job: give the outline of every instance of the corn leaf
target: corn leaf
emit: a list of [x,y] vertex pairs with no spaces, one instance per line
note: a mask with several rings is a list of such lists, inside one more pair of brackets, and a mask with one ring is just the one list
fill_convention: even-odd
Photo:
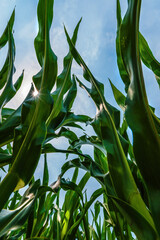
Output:
[[116,47],[117,63],[118,67],[121,78],[125,85],[125,91],[127,92],[129,84],[130,84],[130,80],[123,61],[122,56],[120,44],[120,29],[122,20],[121,15],[121,9],[119,0],[117,0],[116,3],[117,7],[116,5],[117,10],[116,8],[117,20],[117,30],[116,43]]
[[[138,239],[145,240],[151,240],[158,239],[156,233],[152,227],[149,222],[147,222],[143,215],[142,215],[138,212],[132,206],[127,203],[123,201],[118,198],[112,198],[113,203],[114,203],[119,210],[127,220],[127,221],[130,225],[133,232],[135,232],[136,235]],[[134,222],[135,224],[132,223]]]
[[140,57],[143,62],[148,68],[152,70],[155,75],[157,82],[160,88],[160,64],[156,59],[153,54],[147,42],[141,33],[139,31],[139,45]]
[[148,222],[151,222],[154,230],[154,224],[152,219],[138,191],[133,177],[131,172],[123,149],[121,143],[125,145],[124,139],[118,135],[114,121],[115,119],[113,114],[114,110],[112,106],[108,105],[104,97],[102,84],[99,84],[90,71],[82,58],[78,52],[75,48],[65,28],[66,37],[70,47],[71,52],[74,58],[79,65],[83,66],[83,72],[84,78],[91,82],[92,86],[91,90],[85,87],[85,88],[95,102],[96,102],[98,113],[96,116],[95,120],[92,124],[95,131],[101,140],[108,153],[108,164],[110,173],[113,183],[116,192],[118,196],[130,204],[141,213],[143,212],[143,214]]
[[[3,146],[12,141],[14,136],[14,131],[15,127],[16,127],[20,124],[21,120],[21,116],[22,104],[16,109],[18,110],[14,110],[11,115],[8,116],[7,119],[2,122],[0,129],[0,146]],[[23,101],[25,101],[32,97],[33,95],[34,90],[33,86],[32,86],[25,100]],[[3,108],[2,110],[2,118],[3,116]]]
[[[64,179],[61,179],[61,185],[63,189],[70,189],[74,191],[68,191],[65,197],[65,201],[63,205],[63,208],[65,212],[63,220],[62,225],[61,239],[65,239],[66,236],[69,229],[74,222],[74,218],[73,218],[75,211],[76,213],[79,207],[79,202],[80,198],[84,206],[83,200],[83,196],[82,191],[83,189],[90,177],[90,173],[86,173],[82,178],[79,183],[78,185],[72,182],[68,181],[64,181]],[[79,198],[77,196],[78,194]]]
[[120,107],[122,110],[123,111],[125,111],[125,102],[126,98],[115,86],[111,81],[109,78],[109,81],[112,89],[113,95],[114,93],[114,97],[117,103]]
[[5,45],[7,42],[9,38],[9,34],[8,29],[9,27],[12,33],[13,23],[14,25],[15,13],[15,9],[14,9],[7,25],[1,37],[0,38],[0,49],[5,46]]
[[76,231],[77,231],[79,225],[87,211],[91,205],[96,199],[97,198],[105,191],[101,188],[99,189],[98,189],[94,192],[90,198],[90,200],[85,204],[78,220],[74,223],[66,234],[64,239],[67,240],[68,238],[70,239],[74,239]]
[[3,209],[0,213],[0,235],[1,237],[7,233],[9,231],[16,228],[20,228],[25,222],[28,216],[31,211],[33,205],[36,198],[38,188],[40,183],[39,180],[29,187],[25,193],[20,203],[19,207],[14,210],[9,210]]
[[[34,224],[33,235],[33,236],[37,236],[39,232],[43,226],[45,222],[47,217],[45,217],[46,213],[45,205],[46,195],[44,190],[44,194],[41,196],[40,196],[38,209],[37,210],[37,215],[36,224]],[[43,186],[48,186],[49,177],[47,161],[46,154],[44,158],[44,162],[43,179]],[[42,189],[41,190],[42,192]]]
[[[42,85],[44,85],[43,87],[51,91],[56,80],[57,76],[57,58],[55,54],[53,52],[50,45],[49,32],[51,27],[53,16],[53,8],[54,0],[45,1],[39,1],[37,12],[38,16],[39,30],[37,37],[35,39],[34,44],[37,57],[39,63],[42,68],[38,74],[38,78],[37,75],[33,77],[33,81],[38,91],[42,88]],[[45,79],[45,85],[43,84],[44,78],[47,74],[48,78],[49,79]],[[44,59],[45,61],[45,69],[44,66]]]
[[3,106],[15,95],[16,91],[13,84],[12,78],[15,71],[14,65],[15,53],[15,46],[12,32],[11,32],[12,30],[9,25],[8,28],[8,40],[9,44],[8,55],[8,71],[5,82],[5,88],[4,88],[0,97],[0,108],[1,110]]
[[[158,203],[160,200],[160,192],[159,188],[160,174],[159,176],[160,168],[159,160],[160,152],[160,139],[153,120],[148,103],[140,60],[138,40],[139,36],[139,20],[141,1],[137,0],[138,1],[129,1],[128,5],[128,9],[121,26],[120,38],[121,44],[121,50],[124,63],[127,71],[130,77],[131,82],[129,86],[128,91],[126,102],[126,109],[125,114],[127,122],[133,133],[133,147],[134,151],[135,159],[139,168],[148,190],[148,194],[150,202],[150,208],[157,230],[160,235],[160,221],[159,223],[160,208]],[[152,161],[152,168],[150,168],[150,165]]]
[[0,168],[11,163],[12,161],[12,156],[10,154],[0,153]]
[[[66,108],[68,111],[70,107],[71,108],[72,105],[77,92],[75,81],[73,75],[73,79],[71,81],[71,67],[73,58],[70,52],[69,50],[69,52],[65,58],[64,59],[63,66],[63,70],[61,74],[57,77],[56,85],[57,85],[56,91],[52,94],[54,101],[54,107],[48,120],[47,121],[47,125],[49,125],[52,119],[53,119],[58,116],[58,115],[63,107],[63,100],[64,94],[70,89],[71,85],[72,87],[67,96],[69,97],[65,99],[64,108]],[[81,20],[81,18],[74,31],[73,35],[72,40],[74,44],[75,45],[77,38],[78,31]]]
[[[51,97],[50,92],[54,84],[56,79],[55,74],[57,71],[57,65],[55,57],[50,47],[49,36],[49,31],[53,13],[53,1],[44,1],[40,0],[38,5],[38,9],[39,29],[43,28],[45,33],[45,41],[43,36],[38,34],[38,41],[43,44],[38,44],[39,50],[38,59],[41,63],[43,62],[42,72],[43,72],[41,83],[41,89],[37,98],[31,99],[25,102],[22,107],[22,125],[16,130],[16,134],[14,142],[14,162],[9,172],[1,183],[0,185],[0,189],[3,189],[0,194],[1,194],[1,200],[0,209],[1,209],[13,190],[17,190],[27,184],[31,178],[34,172],[38,162],[41,152],[41,146],[45,138],[46,132],[46,127],[45,123],[50,114],[53,102]],[[45,21],[40,21],[43,19]],[[54,74],[51,72],[54,71]]]

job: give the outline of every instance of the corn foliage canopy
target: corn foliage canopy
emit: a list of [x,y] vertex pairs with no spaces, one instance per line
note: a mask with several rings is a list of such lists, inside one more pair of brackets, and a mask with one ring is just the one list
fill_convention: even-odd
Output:
[[[119,73],[124,84],[125,94],[121,93],[113,83],[109,80],[118,109],[111,105],[104,96],[105,86],[94,77],[84,60],[76,48],[77,35],[81,19],[75,28],[71,39],[65,27],[64,29],[70,52],[64,58],[62,73],[58,76],[57,69],[57,57],[51,48],[50,39],[50,30],[53,18],[53,10],[54,0],[39,0],[37,9],[38,23],[38,33],[34,41],[35,52],[41,69],[33,78],[31,89],[25,99],[17,109],[6,108],[6,104],[12,99],[20,88],[23,80],[24,71],[13,84],[13,76],[15,72],[15,46],[13,34],[13,29],[15,14],[14,10],[0,39],[0,50],[8,43],[8,54],[0,73],[0,87],[1,91],[0,100],[0,163],[1,171],[5,171],[5,176],[0,183],[0,239],[30,239],[67,240],[71,239],[100,240],[130,240],[134,239],[143,240],[160,240],[160,123],[160,119],[154,114],[154,108],[149,105],[146,92],[141,62],[153,72],[158,85],[160,86],[160,64],[155,58],[145,38],[139,31],[139,22],[141,6],[141,0],[128,0],[128,7],[124,17],[121,16],[121,9],[119,0],[115,0],[117,5],[117,35],[115,40],[116,44],[117,62]],[[72,112],[72,106],[77,94],[77,84],[86,91],[95,104],[97,111],[95,118],[84,115],[77,115]],[[72,160],[67,160],[61,168],[57,181],[49,185],[49,175],[47,161],[47,154],[59,152],[70,156]],[[84,190],[87,183],[91,177],[96,179],[100,183],[100,187],[89,198]],[[34,179],[34,174],[41,155],[44,157],[43,181]],[[68,141],[69,145],[68,149],[55,148],[51,140],[64,136]],[[83,82],[75,75],[71,74],[73,58],[83,70]],[[96,133],[92,136],[84,135],[82,124],[89,124]],[[91,145],[94,152],[93,156],[83,153],[81,148],[85,144]],[[75,168],[70,180],[66,180],[63,175],[71,168]],[[78,183],[79,169],[84,169],[85,173]],[[71,129],[77,128],[82,131],[82,135],[78,136]],[[24,195],[19,194],[19,189],[27,186]],[[132,131],[133,143],[128,135],[128,129]],[[60,198],[60,191],[65,191],[63,202]],[[103,201],[95,200],[102,195]],[[34,90],[38,90],[38,95],[34,96]],[[84,83],[90,82],[90,87]]]

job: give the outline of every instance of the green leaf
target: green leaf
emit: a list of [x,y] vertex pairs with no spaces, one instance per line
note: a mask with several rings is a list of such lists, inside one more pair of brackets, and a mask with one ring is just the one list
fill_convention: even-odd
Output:
[[[37,37],[35,39],[34,44],[37,57],[39,63],[42,68],[39,73],[35,76],[33,77],[33,81],[38,91],[39,91],[41,87],[42,90],[42,86],[50,91],[51,91],[53,87],[57,77],[57,58],[55,54],[53,52],[50,45],[49,32],[51,27],[53,16],[53,8],[54,0],[45,1],[41,0],[40,0],[38,6],[37,12],[38,16],[39,30]],[[45,81],[45,85],[44,83],[43,81]]]
[[[86,88],[83,83],[83,86],[87,91],[96,103],[98,112],[92,125],[95,131],[102,142],[108,153],[108,164],[109,170],[111,177],[117,196],[122,199],[129,203],[134,207],[140,212],[144,214],[148,222],[152,222],[153,227],[154,225],[152,219],[137,189],[137,187],[133,177],[126,158],[123,148],[126,146],[126,141],[119,135],[116,129],[114,122],[116,122],[117,117],[114,117],[114,111],[113,107],[108,104],[105,99],[103,93],[103,87],[101,87],[98,81],[94,77],[90,71],[82,58],[74,46],[65,28],[66,37],[70,47],[71,52],[74,58],[79,65],[83,67],[83,74],[85,78],[91,83],[92,87],[91,89]],[[130,30],[131,27],[127,29],[123,32]],[[134,34],[130,32],[130,37]],[[130,6],[132,7],[131,1]],[[134,58],[134,63],[136,60]],[[124,51],[126,50],[124,47]],[[134,16],[134,14],[131,15]]]
[[137,211],[132,206],[125,202],[119,199],[114,197],[112,200],[113,202],[126,219],[130,226],[132,230],[136,235],[138,239],[150,240],[159,239],[155,230],[152,226],[148,221],[146,221],[145,217]]
[[[0,146],[3,146],[7,144],[7,143],[12,141],[14,136],[14,131],[15,127],[16,127],[20,124],[21,120],[21,115],[22,105],[20,105],[17,110],[14,110],[10,116],[4,121],[2,123],[0,127]],[[33,94],[34,89],[32,85],[31,88],[25,100],[24,101],[28,100]],[[2,118],[3,116],[3,110],[5,109],[2,109]]]
[[83,145],[87,144],[97,148],[98,149],[105,155],[107,154],[106,150],[103,146],[101,141],[97,136],[93,136],[89,137],[86,135],[82,135],[82,136],[78,138],[78,139],[73,142],[72,143],[73,148],[75,149],[79,148]]
[[109,81],[112,89],[112,91],[114,95],[114,97],[117,103],[121,108],[124,112],[125,110],[125,102],[126,98],[115,86],[111,81],[109,78]]
[[[82,191],[83,189],[90,177],[90,173],[86,173],[81,179],[78,185],[74,184],[76,183],[71,183],[70,181],[64,182],[64,181],[62,178],[61,184],[62,188],[65,187],[68,189],[74,190],[74,192],[72,191],[68,191],[65,197],[65,201],[64,202],[63,207],[62,207],[65,213],[63,220],[62,225],[61,239],[65,239],[66,233],[67,235],[68,230],[74,222],[74,212],[75,214],[78,210],[79,206],[79,200],[81,199],[84,206],[83,200],[83,196]],[[65,184],[65,185],[62,184],[66,183]]]
[[[137,0],[138,1],[129,1],[128,9],[121,26],[120,35],[122,57],[124,62],[131,81],[128,90],[126,102],[126,109],[125,114],[126,120],[133,133],[133,146],[135,158],[136,161],[146,185],[148,191],[148,195],[150,203],[150,208],[157,230],[160,236],[160,221],[159,223],[160,208],[159,204],[160,198],[160,192],[159,188],[160,176],[159,174],[160,170],[159,158],[160,154],[160,139],[151,114],[146,93],[139,53],[139,47],[138,43],[139,35],[139,21],[141,1]],[[151,164],[152,161],[152,167],[151,171],[149,171]],[[152,174],[152,178],[150,177]]]
[[139,47],[140,55],[141,59],[146,66],[150,69],[152,70],[155,75],[157,82],[160,88],[160,64],[155,58],[147,42],[141,33],[139,31]]
[[3,108],[2,111],[2,117],[5,121],[15,110],[11,108]]
[[67,155],[70,154],[75,154],[80,156],[85,157],[85,155],[75,149],[72,149],[68,148],[67,150],[59,149],[55,148],[52,144],[48,143],[44,145],[43,145],[42,149],[42,153],[66,153]]
[[7,233],[9,231],[16,228],[19,228],[24,225],[25,222],[27,218],[28,217],[33,205],[36,198],[37,191],[40,183],[40,181],[38,180],[32,185],[27,190],[23,196],[23,197],[20,203],[19,207],[14,210],[9,210],[3,209],[0,213],[0,237],[1,237]]
[[96,147],[94,147],[94,158],[95,162],[96,162],[103,168],[104,172],[106,172],[107,174],[108,170],[107,156]]
[[75,123],[78,122],[87,124],[91,119],[91,118],[85,115],[76,115],[72,112],[68,112],[64,113],[61,112],[53,121],[52,120],[49,126],[48,125],[46,141],[50,140],[54,135],[55,137],[55,131],[61,127],[66,126],[74,127],[82,129],[83,128],[79,125]]
[[[46,135],[46,131],[47,129],[45,123],[50,114],[52,108],[53,102],[50,92],[55,82],[56,78],[55,74],[57,73],[57,64],[55,56],[52,51],[50,47],[49,37],[49,33],[53,12],[53,0],[46,1],[40,0],[38,6],[39,32],[36,48],[39,51],[38,58],[41,64],[43,59],[42,73],[42,80],[40,85],[41,87],[39,94],[36,98],[32,98],[29,100],[25,101],[22,107],[22,123],[20,127],[16,129],[15,137],[14,142],[14,161],[12,166],[9,172],[4,179],[0,184],[0,195],[1,201],[0,208],[1,210],[13,190],[16,190],[26,185],[30,180],[33,175],[38,163],[41,152],[41,147]],[[41,28],[43,28],[45,35],[41,34]]]
[[8,28],[10,28],[11,32],[13,27],[15,16],[15,9],[14,9],[7,25],[1,37],[0,38],[0,50],[4,45],[5,47],[5,45],[7,42],[9,38],[8,33]]
[[98,189],[94,192],[90,198],[90,199],[84,206],[79,218],[71,227],[67,233],[64,239],[65,239],[65,240],[69,238],[72,239],[75,237],[75,234],[78,228],[78,227],[87,211],[92,204],[95,200],[97,198],[105,191],[101,188],[99,189]]
[[8,154],[4,154],[0,153],[0,168],[11,163],[12,159],[12,156]]
[[105,172],[104,171],[100,165],[95,162],[88,156],[86,156],[84,161],[81,161],[81,160],[77,158],[69,161],[64,164],[61,169],[61,176],[63,176],[65,172],[69,169],[73,167],[77,167],[82,169],[90,173],[92,177],[94,177],[105,189],[108,193],[109,194],[115,194],[112,183],[111,184],[110,176]]
[[[72,85],[72,89],[70,90],[70,94],[68,94],[68,98],[65,102],[64,107],[69,109],[72,105],[77,92],[74,76],[73,77],[72,81],[71,78],[71,67],[73,58],[70,52],[69,50],[69,52],[65,58],[64,57],[63,69],[62,73],[58,76],[56,83],[57,87],[55,92],[51,95],[53,95],[55,104],[47,123],[48,126],[52,120],[53,119],[58,116],[58,115],[60,112],[63,105],[63,99],[64,95],[70,88]],[[81,18],[74,31],[73,35],[72,40],[74,44],[75,45],[77,38],[78,31],[81,20]],[[68,103],[68,101],[69,99],[70,103]]]
[[76,184],[73,182],[66,180],[63,178],[61,178],[61,186],[63,189],[63,190],[67,191],[68,190],[72,190],[76,192],[83,202],[83,195],[81,191],[77,185],[78,184]]
[[16,91],[10,92],[11,93],[7,95],[5,101],[4,105],[6,105],[15,95],[21,86],[23,80],[24,72],[24,70],[22,73],[15,83],[13,87],[15,90]]
[[129,84],[130,84],[130,80],[127,72],[125,68],[125,66],[122,56],[120,42],[120,30],[122,21],[121,16],[121,12],[120,1],[118,0],[116,0],[116,4],[117,4],[116,8],[117,22],[117,30],[116,43],[116,47],[117,63],[118,67],[121,78],[125,85],[125,91],[127,92]]
[[13,84],[12,78],[15,71],[14,65],[15,53],[15,46],[13,37],[12,30],[9,24],[8,29],[8,39],[9,43],[8,56],[8,71],[6,76],[6,80],[4,80],[5,84],[5,86],[2,93],[0,97],[0,108],[2,111],[2,107],[15,95],[16,91],[16,90]]

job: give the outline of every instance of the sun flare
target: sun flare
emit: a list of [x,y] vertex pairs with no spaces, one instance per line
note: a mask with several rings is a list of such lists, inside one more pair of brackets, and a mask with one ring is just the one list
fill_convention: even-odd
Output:
[[39,92],[38,92],[36,88],[33,93],[34,98],[36,96],[37,96]]

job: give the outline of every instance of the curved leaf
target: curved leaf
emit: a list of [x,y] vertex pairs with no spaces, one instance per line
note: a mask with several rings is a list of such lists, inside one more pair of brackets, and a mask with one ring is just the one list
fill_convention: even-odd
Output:
[[122,20],[121,16],[121,12],[120,1],[118,0],[116,0],[116,4],[117,4],[116,8],[117,22],[117,30],[116,43],[116,47],[117,63],[118,67],[121,78],[125,85],[125,91],[127,92],[129,84],[130,84],[130,80],[127,72],[125,68],[125,67],[122,56],[120,42],[120,31]]
[[154,72],[157,82],[160,88],[160,64],[155,58],[147,42],[141,33],[139,31],[139,48],[141,60],[142,60],[144,64]]
[[[115,190],[118,196],[130,204],[138,210],[136,211],[142,212],[146,218],[148,222],[152,222],[153,227],[154,225],[152,219],[139,193],[130,169],[121,143],[125,146],[125,140],[121,137],[119,138],[114,121],[111,114],[112,106],[110,107],[106,101],[103,94],[103,87],[101,87],[98,81],[94,77],[90,71],[82,58],[74,46],[65,28],[66,37],[70,47],[71,52],[74,58],[79,65],[83,67],[83,72],[84,78],[92,84],[92,88],[90,89],[86,88],[83,83],[83,86],[87,91],[96,103],[98,110],[97,116],[92,124],[96,133],[97,133],[108,153],[108,166]],[[132,6],[133,2],[131,0],[130,5]],[[132,37],[132,33],[130,31],[130,37]],[[137,3],[134,3],[136,7]],[[133,13],[132,16],[136,16]],[[136,59],[133,60],[136,61]]]
[[34,184],[29,187],[25,193],[20,203],[19,207],[14,210],[9,210],[3,209],[0,213],[0,237],[1,237],[11,230],[14,229],[21,227],[25,222],[31,211],[33,205],[36,198],[37,192],[40,183],[39,179],[38,181],[34,182]]
[[136,235],[138,239],[145,240],[152,240],[159,239],[155,230],[152,226],[148,221],[146,221],[145,217],[142,215],[137,211],[132,206],[125,202],[119,199],[120,198],[111,197],[111,198],[113,202],[122,214],[126,219],[130,226],[132,230]]
[[12,156],[8,154],[6,154],[0,153],[0,168],[11,163],[12,161]]
[[[65,58],[64,59],[63,67],[64,67],[62,72],[57,78],[57,88],[55,92],[54,91],[54,95],[52,94],[54,96],[54,100],[55,104],[50,116],[48,120],[47,121],[47,125],[49,125],[52,120],[53,119],[58,116],[59,112],[60,114],[61,109],[63,106],[63,100],[64,94],[70,89],[71,85],[72,87],[71,91],[73,95],[70,96],[68,100],[72,100],[70,103],[71,107],[72,105],[73,99],[75,98],[76,94],[76,88],[74,76],[73,77],[72,81],[71,78],[71,67],[73,58],[70,52],[69,50],[69,52]],[[72,39],[74,45],[75,45],[77,38],[78,31],[81,20],[81,18],[74,31]],[[65,107],[67,107],[66,105]]]
[[0,38],[0,50],[4,45],[5,47],[5,45],[7,42],[9,38],[8,33],[8,29],[9,27],[12,33],[13,23],[14,25],[15,13],[15,9],[14,9],[7,25],[1,37]]
[[[61,235],[61,239],[64,239],[69,229],[74,222],[74,213],[78,210],[79,206],[79,200],[81,199],[82,200],[82,204],[84,205],[83,200],[83,196],[82,191],[90,177],[90,173],[86,173],[81,179],[78,185],[72,182],[68,181],[67,182],[62,179],[61,184],[62,188],[65,187],[65,188],[73,190],[74,191],[68,191],[66,195],[65,196],[65,200],[62,209],[64,210],[65,214],[63,218]],[[77,196],[81,197],[79,198]]]
[[65,236],[65,238],[63,239],[67,240],[69,237],[69,239],[73,239],[75,236],[76,230],[77,232],[78,227],[87,211],[92,204],[96,199],[97,198],[105,191],[101,188],[99,189],[97,189],[92,195],[89,201],[85,204],[83,209],[78,220],[73,224]]
[[[143,76],[139,53],[139,47],[138,43],[139,35],[139,19],[141,2],[140,0],[132,1],[130,0],[128,3],[128,9],[122,23],[121,28],[120,36],[122,57],[131,82],[129,86],[128,91],[126,102],[126,108],[125,115],[127,122],[133,133],[133,147],[134,151],[135,159],[139,168],[148,190],[148,196],[150,200],[150,208],[157,230],[160,235],[160,221],[159,223],[160,208],[159,204],[160,198],[160,188],[159,190],[160,174],[159,176],[160,168],[159,160],[160,152],[160,139],[152,117],[148,103]],[[152,167],[151,171],[147,171],[149,170],[152,162]]]
[[[46,127],[45,123],[50,114],[52,108],[53,102],[51,97],[50,92],[54,84],[56,79],[57,69],[57,64],[55,56],[52,51],[50,47],[49,36],[49,32],[52,19],[53,11],[53,0],[46,1],[40,0],[38,6],[39,31],[36,49],[39,48],[39,53],[37,56],[40,63],[43,63],[42,70],[42,78],[40,86],[41,88],[38,96],[29,100],[25,101],[22,107],[22,125],[16,130],[16,134],[14,142],[14,161],[12,166],[9,172],[4,179],[0,184],[0,197],[1,199],[0,208],[1,210],[13,190],[16,190],[22,187],[28,183],[32,177],[38,163],[41,152],[41,147],[46,135]],[[41,34],[42,27],[46,35]]]
[[10,26],[10,24],[7,29],[8,29],[8,39],[9,43],[8,56],[8,71],[6,77],[5,84],[6,84],[0,97],[0,109],[15,95],[16,91],[16,90],[13,84],[13,80],[12,80],[15,69],[14,67],[15,51],[15,46],[13,37],[12,30]]
[[114,95],[114,97],[117,103],[121,108],[124,112],[125,110],[125,102],[126,98],[115,86],[111,81],[109,78],[109,81],[112,89],[112,91]]
[[[21,120],[21,114],[22,106],[21,104],[17,110],[13,110],[12,112],[6,120],[2,122],[1,126],[0,127],[0,146],[4,146],[5,145],[13,140],[15,127],[16,127],[20,124]],[[32,85],[31,88],[27,96],[24,101],[28,101],[26,100],[30,99],[33,94],[34,89]],[[3,110],[5,109],[2,109],[2,118],[3,116]]]
[[[37,57],[39,63],[42,68],[39,73],[35,76],[33,77],[33,81],[38,91],[39,91],[41,87],[42,90],[42,86],[50,91],[51,91],[53,87],[57,77],[57,58],[55,54],[53,52],[50,45],[49,32],[51,27],[53,16],[53,8],[54,0],[45,1],[41,0],[40,0],[38,6],[37,12],[38,16],[39,30],[37,37],[35,39],[34,44]],[[45,85],[44,83],[43,81],[45,81]]]

